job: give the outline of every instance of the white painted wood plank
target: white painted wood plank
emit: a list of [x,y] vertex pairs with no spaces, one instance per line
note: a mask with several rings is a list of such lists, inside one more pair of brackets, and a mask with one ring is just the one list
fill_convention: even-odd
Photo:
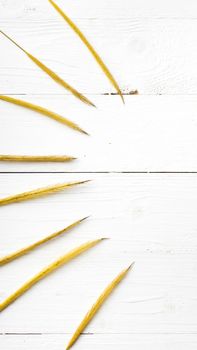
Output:
[[90,133],[90,137],[74,131],[48,118],[14,105],[0,101],[0,154],[67,154],[78,157],[76,161],[68,163],[52,164],[40,163],[30,164],[0,163],[0,171],[66,171],[70,172],[93,171],[197,171],[197,118],[197,100],[195,96],[131,96],[127,97],[125,107],[117,96],[91,96],[98,107],[97,110],[81,105],[71,97],[57,96],[21,96],[26,100],[54,110],[73,120]]
[[[97,49],[116,77],[123,91],[127,93],[136,89],[142,94],[197,94],[197,43],[196,39],[197,25],[197,20],[177,19],[121,18],[103,18],[89,18],[76,19],[77,23]],[[113,89],[85,47],[59,16],[50,8],[52,18],[46,14],[36,19],[23,19],[16,13],[14,21],[12,17],[1,20],[1,28],[33,54],[58,73],[66,80],[80,90],[86,93],[99,93],[112,92]],[[0,75],[1,93],[22,93],[26,94],[35,93],[62,93],[66,91],[54,82],[10,42],[1,36],[0,41]]]
[[[0,164],[0,171],[65,171],[73,174],[0,174],[0,197],[53,183],[90,178],[94,180],[89,184],[37,200],[0,208],[0,256],[13,251],[61,228],[82,217],[91,214],[90,219],[71,232],[1,269],[0,278],[0,302],[24,281],[61,254],[84,241],[105,235],[110,239],[62,268],[39,284],[0,315],[0,347],[4,350],[64,349],[71,334],[84,314],[103,288],[118,271],[135,259],[135,269],[116,291],[81,337],[76,347],[85,349],[186,350],[193,350],[197,348],[196,327],[197,312],[196,301],[196,265],[197,233],[196,216],[197,178],[196,174],[94,174],[94,172],[148,171],[197,171],[196,160],[196,121],[197,101],[195,96],[197,92],[197,44],[196,40],[197,18],[196,1],[144,0],[135,1],[101,0],[92,6],[88,0],[70,0],[57,2],[79,25],[98,50],[117,78],[124,92],[138,89],[141,96],[130,96],[126,98],[126,106],[122,106],[118,96],[97,96],[113,90],[103,76],[85,48],[46,1],[21,0],[19,4],[12,0],[0,0],[0,27],[76,87],[89,95],[99,108],[95,111],[83,106],[43,74],[21,53],[5,39],[0,38],[0,93],[18,94],[22,98],[55,110],[76,121],[91,134],[89,138],[74,132],[46,118],[5,103],[0,102],[0,153],[52,154],[65,153],[78,157],[77,162],[66,164]],[[167,96],[149,96],[161,94]],[[90,172],[82,174],[76,172]]]
[[[114,335],[98,334],[88,334],[86,335],[82,335],[75,347],[77,349],[86,350],[90,350],[94,349],[98,350],[102,349],[117,350],[126,350],[133,348],[136,350],[148,350],[157,349],[166,350],[166,348],[170,350],[183,350],[187,349],[192,350],[196,350],[197,344],[197,339],[196,334],[160,335],[146,334],[140,335],[136,334],[128,335],[112,334]],[[0,343],[5,350],[9,349],[32,350],[38,349],[41,350],[46,350],[50,349],[57,350],[64,349],[69,339],[70,335],[60,334],[58,335],[8,335],[0,336]]]
[[[136,265],[134,270],[116,291],[87,329],[87,332],[95,333],[164,334],[195,333],[197,312],[196,303],[196,267],[197,227],[196,220],[197,176],[193,174],[149,174],[104,174],[92,175],[93,181],[86,185],[47,197],[0,208],[1,226],[1,256],[31,242],[83,216],[92,214],[91,218],[79,228],[13,263],[1,268],[0,281],[0,295],[1,301],[21,283],[59,255],[86,240],[101,236],[109,237],[109,239],[61,269],[40,283],[1,314],[0,327],[2,333],[71,333],[95,298],[103,288],[120,269],[135,259]],[[3,196],[48,184],[85,178],[85,175],[69,174],[0,174],[0,192]],[[127,337],[128,343],[132,336]]]
[[[134,1],[126,0],[121,1],[117,0],[107,0],[109,1],[102,0],[92,3],[88,0],[67,0],[66,2],[63,0],[56,0],[57,4],[65,10],[71,17],[84,18],[90,17],[97,18],[102,18],[106,17],[109,18],[134,17],[165,18],[190,18],[192,19],[197,18],[197,9],[195,0],[172,0],[174,1],[166,0],[167,1],[159,0],[132,0]],[[47,1],[31,0],[21,0],[18,4],[13,0],[0,0],[0,18],[20,18],[24,20],[39,20],[43,18],[48,19],[54,18],[54,13]]]

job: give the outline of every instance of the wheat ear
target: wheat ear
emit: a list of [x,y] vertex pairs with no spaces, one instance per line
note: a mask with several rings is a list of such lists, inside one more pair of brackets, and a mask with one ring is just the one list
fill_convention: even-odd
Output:
[[54,120],[71,128],[80,132],[88,135],[89,134],[85,131],[75,123],[68,119],[52,111],[38,105],[33,104],[29,102],[11,97],[4,95],[0,95],[0,100],[7,102],[26,108],[34,111],[38,113],[46,116]]
[[17,43],[9,36],[4,32],[1,30],[0,32],[8,39],[13,43],[29,57],[34,63],[48,75],[55,81],[66,89],[70,92],[77,98],[86,104],[90,105],[95,107],[95,105],[88,99],[74,88],[65,81],[58,75],[53,71],[45,65],[38,59],[34,56],[28,52]]
[[2,311],[6,308],[17,299],[21,296],[27,291],[34,285],[38,282],[57,269],[63,265],[76,257],[97,244],[103,240],[102,238],[96,240],[87,242],[70,251],[64,255],[60,257],[52,263],[43,269],[38,273],[26,282],[17,290],[6,299],[0,304],[0,311]]
[[32,199],[39,197],[57,192],[76,185],[83,184],[90,181],[91,180],[84,180],[86,181],[82,181],[66,183],[58,184],[46,187],[39,188],[31,191],[21,193],[7,197],[0,199],[0,206],[7,205],[12,203],[19,202],[27,200]]
[[62,229],[45,237],[38,241],[30,245],[19,250],[1,258],[0,259],[0,264],[1,266],[6,264],[26,254],[40,246],[45,243],[55,238],[56,238],[70,230],[88,218],[89,217],[84,217],[86,218],[81,219]]
[[99,297],[85,316],[80,324],[77,328],[72,337],[67,347],[66,346],[66,350],[70,349],[72,346],[76,341],[82,332],[86,327],[92,319],[96,313],[101,307],[104,302],[116,287],[126,275],[131,267],[133,267],[134,263],[132,263],[129,267],[125,269],[107,286]]
[[78,36],[87,48],[94,58],[112,85],[120,96],[124,104],[124,99],[120,88],[117,82],[100,56],[93,47],[82,32],[70,18],[63,11],[53,0],[48,0],[51,4],[56,10],[64,19],[67,23]]
[[3,154],[5,155],[0,155],[0,161],[17,162],[65,162],[69,161],[76,160],[76,158],[71,156],[61,155],[48,155],[44,156],[40,155],[39,156],[35,155],[9,155]]

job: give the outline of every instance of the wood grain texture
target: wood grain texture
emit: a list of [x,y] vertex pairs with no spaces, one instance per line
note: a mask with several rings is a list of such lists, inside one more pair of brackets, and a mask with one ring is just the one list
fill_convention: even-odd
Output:
[[[58,5],[68,11],[71,17],[82,18],[91,17],[102,18],[124,18],[129,16],[134,18],[138,17],[159,18],[187,18],[192,19],[197,18],[196,0],[191,0],[187,1],[183,0],[166,0],[165,2],[162,0],[149,0],[148,2],[145,0],[132,0],[134,1],[126,0],[121,1],[119,0],[108,0],[107,2],[104,0],[94,3],[94,6],[90,4],[89,0],[66,0],[57,0]],[[50,7],[46,1],[34,0],[21,0],[18,4],[13,0],[0,0],[0,18],[12,18],[16,19],[20,16],[22,20],[26,20],[31,19],[36,20],[42,17],[46,19],[54,18],[54,11]]]
[[[25,202],[0,208],[0,256],[6,255],[47,235],[87,215],[91,215],[89,219],[70,233],[44,245],[30,254],[0,269],[0,302],[25,281],[60,255],[82,243],[102,236],[109,237],[103,244],[72,262],[44,280],[0,316],[0,349],[5,350],[63,350],[83,316],[106,285],[119,270],[135,260],[135,268],[121,287],[117,289],[80,338],[76,348],[84,350],[159,350],[197,350],[197,304],[196,291],[197,223],[196,218],[197,196],[197,174],[188,172],[197,172],[197,63],[197,9],[196,0],[132,0],[101,0],[91,4],[89,0],[56,0],[81,29],[97,50],[117,79],[125,95],[137,89],[140,95],[125,96],[127,104],[123,107],[117,96],[110,96],[113,90],[87,51],[46,0],[0,0],[0,29],[4,30],[34,55],[89,97],[99,108],[94,111],[83,105],[54,83],[9,42],[0,35],[0,94],[9,94],[44,106],[70,118],[89,132],[92,136],[79,135],[50,120],[7,104],[0,102],[0,154],[70,154],[78,159],[70,163],[40,164],[0,163],[0,198],[16,193],[60,182],[93,179],[89,184],[31,202]],[[156,175],[150,172],[165,172]]]
[[[148,2],[145,0],[132,1],[128,0],[121,1],[117,0],[107,0],[109,1],[101,0],[93,5],[95,6],[90,6],[89,0],[66,0],[66,4],[64,0],[57,0],[59,6],[68,8],[67,10],[71,16],[80,18],[89,17],[99,17],[117,18],[130,16],[130,17],[171,18],[188,18],[192,19],[197,17],[196,0],[191,0],[187,1],[183,0],[172,0],[174,1],[166,0],[165,2],[162,0],[149,0]],[[22,20],[29,19],[34,19],[36,20],[42,16],[46,19],[54,17],[54,12],[50,8],[46,1],[34,0],[21,0],[18,4],[13,0],[0,0],[1,18],[12,18],[16,19],[20,16]]]
[[[94,46],[115,76],[123,92],[128,93],[133,90],[138,90],[140,94],[165,94],[197,94],[197,43],[196,39],[197,25],[197,19],[177,19],[133,18],[129,17],[119,18],[78,18],[74,20]],[[86,94],[99,93],[112,93],[113,89],[101,72],[94,60],[86,49],[70,28],[67,28],[64,22],[52,8],[48,7],[47,1],[41,6],[46,6],[44,18],[40,15],[36,18],[28,18],[21,20],[21,13],[15,19],[6,17],[1,20],[1,28],[19,43],[78,90]],[[1,94],[60,93],[66,93],[62,87],[58,86],[32,63],[26,56],[4,38],[1,35],[0,40],[1,55],[0,59],[1,87]],[[47,13],[52,11],[51,15],[47,17]]]
[[73,131],[51,120],[46,119],[35,113],[0,101],[0,111],[1,115],[0,122],[0,154],[63,154],[70,154],[78,159],[70,163],[37,163],[33,164],[0,162],[0,171],[53,171],[82,172],[109,171],[113,172],[122,171],[197,171],[197,119],[196,115],[197,107],[197,98],[193,96],[126,96],[126,103],[124,107],[117,96],[94,96],[94,100],[99,107],[97,110],[89,109],[85,106],[77,105],[72,97],[66,98],[62,96],[37,96],[28,96],[28,100],[55,110],[79,124],[91,135],[89,136],[77,134]]
[[[1,301],[31,275],[66,251],[87,240],[103,236],[111,238],[96,248],[97,252],[91,251],[61,269],[31,290],[2,314],[0,320],[1,333],[72,333],[84,314],[100,292],[119,270],[135,259],[136,263],[133,272],[128,275],[127,282],[121,285],[87,328],[87,332],[99,334],[125,334],[125,342],[130,342],[131,334],[156,334],[160,340],[159,335],[175,334],[186,333],[196,333],[196,320],[197,316],[196,301],[196,251],[197,247],[196,230],[197,174],[156,174],[99,174],[93,176],[93,181],[87,187],[71,189],[66,193],[55,194],[49,198],[40,198],[34,203],[20,203],[9,207],[2,207],[0,212],[3,229],[0,246],[2,255],[6,254],[20,246],[28,244],[46,234],[83,216],[92,214],[91,218],[71,233],[37,250],[13,263],[1,268],[0,281],[0,295]],[[47,182],[74,180],[74,174],[0,174],[0,187],[1,197],[15,191],[24,190],[31,185],[37,186]]]
[[[136,350],[145,350],[143,349],[151,350],[155,348],[163,350],[167,349],[172,350],[176,349],[183,350],[187,349],[196,350],[197,344],[197,339],[195,334],[186,335],[186,334],[173,335],[169,334],[164,335],[142,334],[132,334],[127,336],[118,334],[109,335],[103,334],[86,334],[81,336],[80,343],[76,349],[87,350],[92,350],[92,348],[98,350],[102,349],[117,350],[128,350],[130,347]],[[65,349],[65,340],[69,339],[69,335],[65,334],[51,335],[14,335],[8,335],[10,334],[0,336],[0,340],[4,349],[13,349],[13,343],[16,349],[27,350],[25,349],[34,350],[38,348],[40,350],[47,350],[52,348],[54,350]]]

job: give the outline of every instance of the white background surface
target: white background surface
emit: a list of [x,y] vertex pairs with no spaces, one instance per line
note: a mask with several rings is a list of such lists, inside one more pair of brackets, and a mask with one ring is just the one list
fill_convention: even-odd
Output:
[[120,0],[91,2],[87,0],[59,0],[58,4],[73,18],[97,49],[120,83],[122,89],[126,94],[137,89],[140,95],[125,95],[126,105],[122,106],[120,97],[109,95],[113,90],[90,55],[66,24],[45,0],[0,0],[0,27],[19,43],[89,97],[99,108],[95,110],[83,105],[39,70],[27,57],[2,36],[0,42],[0,93],[16,96],[56,111],[75,121],[90,133],[90,137],[77,133],[43,116],[0,101],[0,154],[69,154],[79,158],[73,163],[35,164],[0,163],[0,197],[55,183],[80,179],[93,179],[91,183],[43,198],[0,208],[0,252],[2,256],[39,239],[84,216],[92,216],[79,227],[22,258],[0,269],[0,301],[6,297],[28,278],[60,255],[86,240],[103,236],[111,238],[63,267],[34,287],[0,315],[0,348],[4,350],[58,350],[64,349],[72,333],[91,304],[110,280],[124,267],[135,259],[135,268],[118,288],[95,318],[75,345],[75,349],[146,350],[196,350],[197,346],[197,254],[197,136],[197,1]]

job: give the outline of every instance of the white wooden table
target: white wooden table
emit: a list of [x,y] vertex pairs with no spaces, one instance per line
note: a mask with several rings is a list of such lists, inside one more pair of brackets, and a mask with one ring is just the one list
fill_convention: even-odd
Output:
[[[58,194],[0,208],[0,254],[4,255],[49,234],[86,215],[92,215],[80,227],[0,269],[0,300],[4,299],[24,281],[60,255],[86,240],[102,236],[111,238],[54,273],[38,284],[0,315],[0,349],[5,350],[59,350],[64,349],[72,333],[87,310],[108,282],[124,267],[135,259],[135,268],[118,288],[76,343],[75,348],[83,350],[97,349],[124,350],[197,350],[197,117],[197,4],[195,0],[122,0],[103,0],[92,2],[88,0],[57,0],[58,4],[67,12],[87,35],[119,81],[125,95],[126,105],[122,105],[119,97],[111,95],[112,89],[92,58],[76,36],[45,0],[0,0],[0,27],[23,46],[88,96],[98,106],[97,110],[87,107],[68,94],[41,71],[21,52],[1,35],[0,40],[0,93],[19,97],[56,111],[75,121],[90,133],[90,137],[77,133],[47,118],[13,105],[0,101],[0,154],[69,154],[79,158],[72,163],[34,164],[0,163],[0,193],[1,197],[50,184],[81,179],[93,179],[90,183]],[[140,95],[129,95],[136,88]]]

